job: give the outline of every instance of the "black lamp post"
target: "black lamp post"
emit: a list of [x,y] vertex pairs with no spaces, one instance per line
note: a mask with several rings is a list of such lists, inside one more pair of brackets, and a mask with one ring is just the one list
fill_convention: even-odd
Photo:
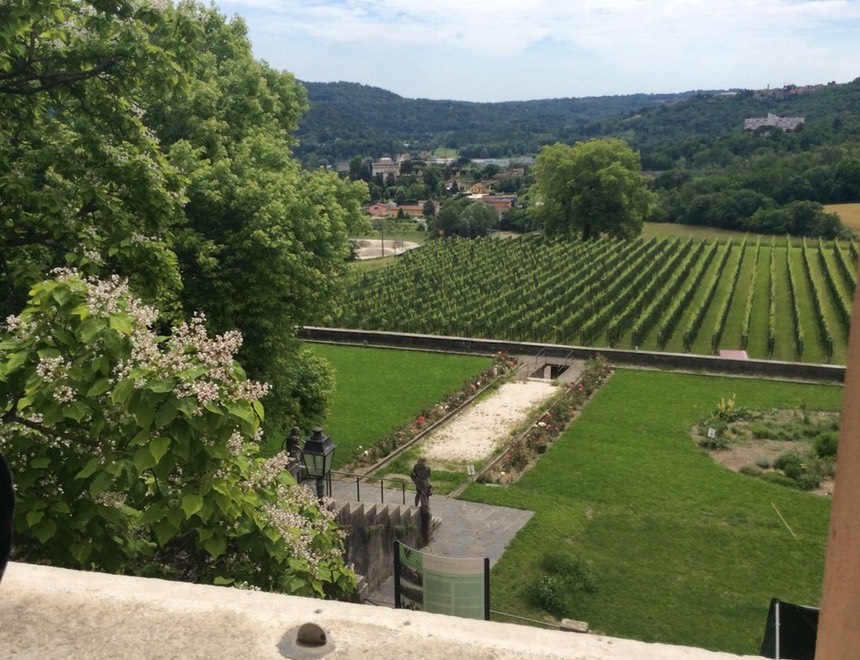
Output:
[[324,481],[329,475],[332,467],[334,450],[336,446],[327,435],[324,435],[321,427],[314,427],[302,450],[302,459],[308,476],[316,479],[317,494],[320,499],[325,495]]

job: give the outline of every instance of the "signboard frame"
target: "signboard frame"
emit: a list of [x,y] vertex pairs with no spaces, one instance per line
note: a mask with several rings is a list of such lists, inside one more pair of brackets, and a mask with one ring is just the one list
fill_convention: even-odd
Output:
[[448,557],[426,553],[396,541],[394,545],[394,585],[396,609],[411,609],[471,618],[490,620],[490,603],[489,558],[466,558]]

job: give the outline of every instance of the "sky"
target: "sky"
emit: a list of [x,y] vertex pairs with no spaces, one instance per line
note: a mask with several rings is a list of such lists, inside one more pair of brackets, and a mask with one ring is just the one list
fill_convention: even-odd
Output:
[[308,82],[346,81],[380,87],[405,97],[488,102],[738,88],[754,89],[850,81],[860,76],[860,0],[235,0],[215,3],[228,18],[238,14],[246,22],[255,56]]

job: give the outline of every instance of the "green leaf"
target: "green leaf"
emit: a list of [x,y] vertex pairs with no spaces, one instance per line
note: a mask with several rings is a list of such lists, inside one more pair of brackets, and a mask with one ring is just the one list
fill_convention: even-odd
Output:
[[153,458],[155,459],[156,464],[160,462],[170,446],[171,440],[169,437],[157,437],[152,440],[149,445],[149,449]]
[[72,556],[77,562],[82,563],[86,561],[90,554],[93,546],[89,543],[84,543],[78,542],[71,544],[69,549]]
[[156,428],[162,428],[171,422],[176,418],[178,411],[174,399],[170,399],[163,404],[163,405],[159,407],[158,412],[156,413],[154,421]]
[[63,411],[65,417],[73,419],[79,423],[86,415],[89,411],[89,407],[81,401],[76,401],[71,404],[64,407]]
[[68,514],[72,512],[67,502],[63,501],[56,501],[49,506],[50,510],[55,512]]
[[107,378],[99,378],[90,388],[85,395],[88,397],[92,397],[97,396],[102,394],[110,389],[110,380]]
[[114,389],[111,395],[111,402],[118,404],[125,404],[132,392],[134,383],[132,379],[126,378],[119,382]]
[[246,403],[238,402],[229,402],[226,407],[229,413],[250,424],[255,425],[257,422],[257,418],[252,409],[251,406]]
[[153,523],[152,527],[156,535],[159,545],[163,546],[174,537],[178,530],[165,518]]
[[129,442],[129,446],[141,446],[148,445],[149,437],[149,430],[145,429],[137,433]]
[[199,495],[193,494],[187,494],[182,497],[182,508],[186,515],[186,518],[189,519],[203,508],[203,499]]
[[298,576],[290,579],[289,586],[289,593],[297,593],[302,589],[307,586],[307,582],[305,578],[299,577]]
[[131,318],[125,314],[116,314],[109,317],[109,324],[110,328],[116,330],[116,331],[126,335],[131,335],[133,327]]
[[46,402],[42,410],[42,420],[45,425],[52,426],[63,419],[64,416],[62,407],[58,404],[52,401]]
[[184,397],[177,400],[175,405],[176,405],[178,410],[183,413],[187,417],[192,417],[196,408],[196,402],[193,398],[189,397]]
[[105,470],[98,473],[91,482],[89,488],[90,494],[93,496],[97,495],[107,489],[111,483],[111,475]]
[[36,536],[40,543],[44,543],[51,539],[55,534],[57,530],[57,525],[55,521],[49,518],[43,520],[33,528],[33,532]]
[[104,321],[97,317],[90,316],[82,321],[78,327],[77,332],[82,342],[89,344],[94,339],[96,335],[104,329],[105,325]]
[[155,466],[157,462],[153,456],[148,446],[140,446],[135,452],[133,459],[134,466],[140,473]]
[[222,586],[228,586],[234,583],[234,578],[230,578],[226,577],[216,576],[213,582],[215,585]]
[[209,552],[213,559],[217,559],[226,549],[226,540],[220,535],[211,538],[204,542],[204,547],[208,553]]
[[31,510],[26,514],[26,519],[27,523],[31,528],[38,524],[44,516],[45,510]]
[[18,352],[11,353],[7,361],[5,369],[7,373],[15,370],[26,362],[29,353],[25,351],[16,351]]
[[154,417],[154,403],[146,393],[140,390],[136,390],[128,405],[129,409],[134,415],[139,426],[143,428],[147,428],[152,424]]
[[90,459],[84,467],[75,477],[75,479],[82,479],[90,477],[100,466],[100,459],[95,457]]
[[35,458],[30,461],[30,467],[37,469],[45,468],[49,466],[51,462],[50,458],[44,457],[38,457],[40,458]]
[[161,500],[147,507],[144,511],[140,519],[142,523],[147,524],[152,523],[162,518],[167,507],[167,503],[166,500]]
[[150,391],[156,393],[164,393],[171,392],[174,388],[176,383],[175,379],[155,379],[147,382],[145,387]]

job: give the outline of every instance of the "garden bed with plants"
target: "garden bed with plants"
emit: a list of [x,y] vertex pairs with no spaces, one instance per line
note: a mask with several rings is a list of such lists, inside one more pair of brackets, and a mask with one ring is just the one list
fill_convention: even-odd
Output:
[[587,362],[581,376],[577,381],[566,386],[507,446],[504,451],[485,465],[478,478],[481,483],[509,484],[515,482],[548,449],[575,419],[587,401],[611,374],[611,368],[607,360],[600,355]]
[[776,484],[808,491],[821,495],[832,495],[839,430],[839,412],[809,410],[805,407],[789,410],[778,409],[750,410],[737,405],[733,396],[721,399],[715,411],[693,429],[693,436],[715,461],[735,471]]
[[[433,476],[434,491],[440,494],[458,493],[472,481],[477,480],[483,483],[511,484],[541,456],[576,416],[584,404],[610,374],[609,364],[603,357],[587,362],[580,378],[572,385],[559,385],[541,381],[521,383],[506,383],[501,386],[517,393],[520,408],[504,429],[479,426],[491,412],[476,406],[456,420],[472,426],[475,434],[470,437],[453,433],[453,438],[435,438],[436,434],[423,437],[375,472],[375,476],[407,480],[413,463],[422,455],[429,457]],[[510,398],[501,391],[487,394],[487,398],[478,404],[499,414],[510,412]],[[477,424],[464,418],[473,414],[479,418]],[[444,455],[439,454],[440,447],[444,448]],[[531,390],[537,390],[536,394],[527,394]],[[476,454],[476,445],[480,450],[480,455]]]

